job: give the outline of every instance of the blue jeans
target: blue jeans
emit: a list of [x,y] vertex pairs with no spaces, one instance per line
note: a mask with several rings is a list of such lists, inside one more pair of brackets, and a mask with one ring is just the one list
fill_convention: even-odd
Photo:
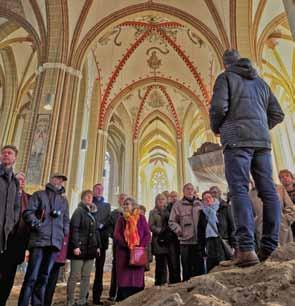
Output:
[[57,249],[50,247],[37,247],[30,249],[29,261],[25,277],[19,297],[18,306],[28,306],[31,298],[31,302],[32,306],[44,306],[44,300],[45,292],[49,276],[50,273],[55,261],[57,253]]
[[272,177],[272,171],[271,152],[269,149],[257,148],[226,148],[224,152],[225,169],[225,173],[228,184],[231,197],[236,227],[236,234],[240,251],[251,251],[255,249],[254,236],[255,228],[252,204],[248,194],[249,190],[250,174],[251,173],[260,197],[263,203],[263,232],[261,242],[261,248],[268,252],[275,250],[278,244],[280,223],[281,207]]

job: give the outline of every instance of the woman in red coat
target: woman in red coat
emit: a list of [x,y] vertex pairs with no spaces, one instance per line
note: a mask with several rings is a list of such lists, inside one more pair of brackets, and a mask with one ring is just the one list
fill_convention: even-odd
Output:
[[130,253],[130,249],[135,246],[145,247],[149,244],[151,237],[149,227],[144,216],[140,214],[139,210],[136,206],[135,202],[133,198],[126,198],[123,205],[124,214],[118,220],[115,228],[114,237],[116,252],[116,266],[118,285],[117,301],[121,301],[134,294],[144,289],[144,274],[145,266],[129,266]]

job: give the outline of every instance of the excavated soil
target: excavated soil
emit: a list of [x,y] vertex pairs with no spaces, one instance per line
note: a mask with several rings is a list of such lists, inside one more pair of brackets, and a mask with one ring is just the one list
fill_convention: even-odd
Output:
[[[284,306],[295,306],[295,242],[285,247],[276,251],[265,263],[259,264],[253,267],[243,269],[234,267],[222,268],[218,267],[215,271],[207,275],[196,277],[185,283],[181,283],[171,286],[165,286],[158,288],[152,286],[152,281],[151,274],[147,275],[147,289],[123,302],[115,304],[119,306],[178,306],[182,305],[191,306]],[[56,297],[56,305],[60,306],[65,305],[65,284],[58,285]],[[19,288],[15,287],[11,300],[8,306],[15,306],[18,289]],[[109,282],[109,275],[106,275],[106,288]],[[110,304],[105,300],[105,305]]]

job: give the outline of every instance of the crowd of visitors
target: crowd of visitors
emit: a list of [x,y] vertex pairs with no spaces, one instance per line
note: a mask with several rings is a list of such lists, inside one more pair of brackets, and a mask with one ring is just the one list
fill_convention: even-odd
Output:
[[[106,254],[111,237],[113,257],[109,300],[120,301],[144,289],[144,274],[150,267],[149,262],[155,257],[155,286],[187,281],[192,277],[208,273],[219,264],[247,267],[266,260],[279,244],[283,245],[293,240],[295,232],[295,182],[293,174],[288,170],[280,170],[279,175],[280,185],[275,185],[272,178],[269,130],[282,121],[284,116],[276,99],[267,85],[258,75],[248,59],[240,59],[237,50],[227,50],[224,55],[225,72],[218,77],[215,85],[210,112],[211,129],[220,136],[224,147],[225,173],[229,187],[229,192],[224,200],[220,187],[213,186],[199,197],[193,184],[188,183],[183,186],[182,195],[174,191],[161,193],[156,196],[154,208],[150,211],[148,221],[145,216],[146,208],[124,192],[118,196],[118,207],[113,210],[103,197],[103,184],[94,184],[93,190],[83,190],[80,202],[71,217],[64,187],[67,177],[61,173],[52,174],[45,188],[30,195],[25,192],[25,173],[14,174],[13,167],[17,159],[18,149],[12,145],[6,145],[1,149],[0,160],[0,306],[5,305],[13,285],[17,267],[28,257],[28,264],[18,302],[18,306],[51,306],[61,267],[70,259],[70,273],[67,284],[67,306],[84,305],[91,299],[94,305],[102,305],[103,279]],[[95,274],[91,298],[89,292],[91,271]],[[79,299],[75,301],[75,289],[78,282],[80,289]],[[250,182],[250,173],[254,181]]]

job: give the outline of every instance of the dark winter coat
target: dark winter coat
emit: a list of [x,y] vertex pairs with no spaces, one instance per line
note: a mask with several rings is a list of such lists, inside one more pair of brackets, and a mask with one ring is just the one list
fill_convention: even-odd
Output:
[[94,196],[93,201],[97,208],[97,220],[99,228],[101,240],[101,245],[102,249],[108,249],[109,242],[109,238],[111,231],[111,222],[110,218],[111,212],[111,207],[109,203],[105,202],[103,197],[97,198],[99,197],[95,197]]
[[20,201],[21,205],[20,218],[12,234],[9,236],[7,249],[5,253],[8,257],[10,262],[14,262],[16,264],[20,264],[24,261],[25,257],[25,251],[27,251],[30,234],[30,227],[23,221],[22,213],[27,209],[29,200],[31,196],[23,191],[20,195]]
[[162,211],[157,208],[154,208],[154,209],[150,211],[149,219],[149,223],[150,229],[152,233],[152,254],[156,255],[163,254],[168,254],[168,244],[166,245],[159,243],[159,239],[160,239],[162,233],[166,232],[168,227],[169,213],[168,209],[163,209]]
[[271,143],[269,130],[284,120],[284,114],[276,98],[271,91],[270,87],[257,74],[249,59],[240,59],[238,62],[232,65],[219,75],[215,83],[211,105],[210,114],[211,128],[213,132],[221,135],[221,142],[224,147],[242,147],[271,148]]
[[0,163],[0,253],[7,249],[7,243],[8,237],[12,232],[15,228],[15,226],[18,222],[20,218],[20,206],[19,187],[19,183],[12,170],[13,169],[5,169]]
[[[48,183],[45,190],[35,192],[30,199],[28,207],[23,214],[24,221],[31,226],[31,232],[28,248],[52,246],[60,250],[63,244],[64,236],[69,233],[69,213],[68,202],[65,196],[63,195],[65,191],[63,187],[58,191],[52,184]],[[59,214],[57,217],[53,217],[52,213],[55,209]]]
[[116,224],[119,218],[119,217],[123,215],[122,210],[123,209],[118,208],[114,210],[113,210],[110,215],[110,237],[114,238],[113,237],[113,236]]
[[235,235],[235,226],[233,218],[232,210],[231,206],[224,201],[225,200],[221,200],[220,205],[220,206],[217,212],[218,224],[218,228],[221,239],[222,238],[228,241],[231,247],[235,248],[236,246],[237,248],[237,243]]
[[[98,224],[96,219],[97,215],[97,207],[93,204],[89,208],[85,203],[80,203],[77,208],[74,212],[70,224],[70,231],[69,244],[68,259],[81,259],[85,260],[94,259],[97,254],[97,249],[101,247],[100,234],[98,228]],[[81,255],[77,256],[73,254],[73,250],[80,247]]]

